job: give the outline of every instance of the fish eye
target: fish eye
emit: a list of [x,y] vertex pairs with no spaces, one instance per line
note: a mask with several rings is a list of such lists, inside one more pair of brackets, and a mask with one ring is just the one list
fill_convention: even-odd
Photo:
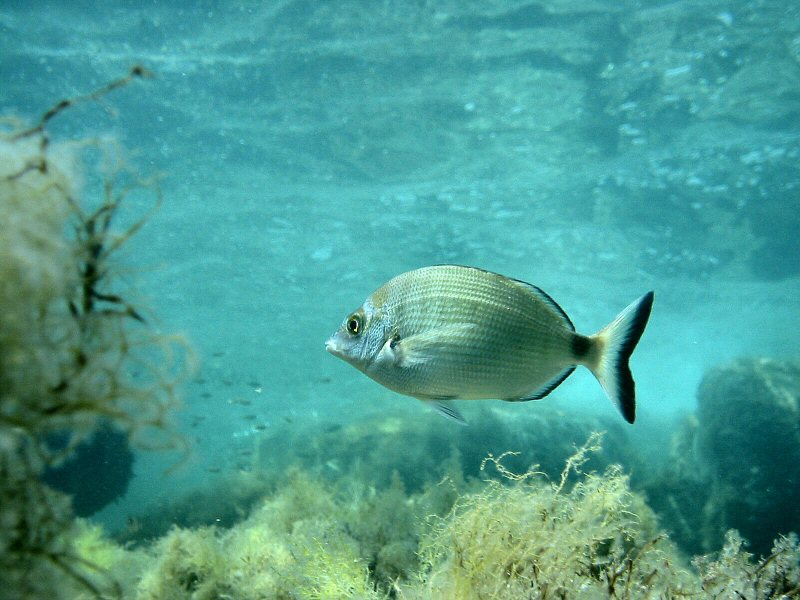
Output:
[[347,319],[346,324],[346,328],[349,334],[354,336],[358,335],[361,331],[363,326],[363,319],[361,315],[354,313]]

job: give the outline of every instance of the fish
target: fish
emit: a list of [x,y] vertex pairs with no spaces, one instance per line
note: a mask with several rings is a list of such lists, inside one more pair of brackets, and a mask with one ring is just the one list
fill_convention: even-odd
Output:
[[630,304],[609,324],[593,335],[580,335],[563,309],[538,286],[475,267],[456,265],[433,265],[399,274],[374,291],[359,308],[349,314],[326,343],[326,350],[392,391],[421,400],[442,415],[463,424],[464,419],[450,401],[455,400],[497,399],[512,402],[539,400],[551,393],[580,365],[588,368],[626,421],[633,424],[636,415],[635,384],[628,362],[648,323],[655,294],[651,290]]

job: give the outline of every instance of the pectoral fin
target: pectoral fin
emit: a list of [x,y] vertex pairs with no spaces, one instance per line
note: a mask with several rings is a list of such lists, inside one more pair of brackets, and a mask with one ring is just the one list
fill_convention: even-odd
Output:
[[429,400],[423,400],[425,404],[446,418],[455,422],[461,425],[467,425],[466,421],[456,408],[452,404],[448,399],[431,399]]
[[382,361],[389,361],[393,364],[402,368],[406,368],[425,364],[436,359],[443,349],[459,342],[475,325],[471,324],[458,324],[437,328],[432,330],[402,338],[398,335],[390,337],[385,343],[378,355],[377,360]]

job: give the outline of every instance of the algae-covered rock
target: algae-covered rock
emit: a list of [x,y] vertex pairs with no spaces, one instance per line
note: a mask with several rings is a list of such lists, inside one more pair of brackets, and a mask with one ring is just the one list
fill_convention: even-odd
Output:
[[[73,510],[76,516],[87,517],[95,513],[108,504],[117,500],[124,495],[133,476],[134,455],[128,435],[107,421],[103,421],[96,428],[92,435],[78,445],[64,463],[47,469],[42,476],[42,480],[48,485],[71,496]],[[69,435],[63,432],[49,436],[48,444],[58,446],[58,441],[69,441]],[[91,479],[86,477],[86,473],[92,473]]]
[[460,427],[431,413],[420,410],[408,410],[362,417],[343,424],[296,426],[278,430],[263,437],[258,454],[262,463],[253,466],[257,470],[282,471],[293,464],[313,472],[338,476],[345,470],[378,487],[387,487],[396,472],[409,492],[420,491],[427,484],[439,481],[451,456],[457,452],[463,477],[480,477],[480,462],[490,453],[498,454],[510,450],[520,453],[507,460],[510,469],[524,470],[534,463],[550,476],[557,477],[565,461],[592,431],[606,431],[604,448],[592,457],[592,467],[599,470],[612,463],[630,464],[633,456],[627,435],[616,416],[605,418],[576,412],[568,414],[546,403],[523,407],[501,405],[477,407],[468,414],[468,426]]
[[763,359],[741,359],[709,370],[698,387],[698,414],[688,415],[675,427],[671,437],[671,444],[662,461],[636,478],[636,488],[645,492],[649,504],[659,515],[663,526],[686,553],[696,555],[716,551],[723,543],[727,530],[736,529],[756,555],[768,555],[775,538],[800,528],[800,413],[798,402],[800,395],[800,362]]
[[715,368],[705,375],[698,392],[698,449],[714,484],[705,510],[708,523],[707,546],[719,547],[723,531],[735,527],[751,544],[755,553],[768,553],[776,535],[798,529],[800,522],[800,362],[766,359],[743,359]]
[[560,475],[552,479],[534,470],[515,472],[506,466],[508,453],[482,461],[483,481],[448,479],[418,492],[407,492],[396,474],[389,489],[379,490],[347,475],[334,484],[295,470],[257,504],[248,517],[230,527],[175,528],[145,549],[121,548],[102,538],[98,529],[84,526],[76,544],[82,556],[118,574],[120,565],[127,565],[118,597],[135,600],[247,600],[329,598],[373,599],[394,597],[408,600],[556,598],[622,598],[727,597],[737,590],[753,590],[753,599],[769,599],[768,589],[787,594],[800,582],[800,555],[795,535],[777,539],[769,556],[760,560],[743,551],[741,538],[731,532],[723,551],[695,560],[696,573],[662,530],[657,518],[641,496],[631,490],[627,477],[617,465],[600,472],[586,472],[588,457],[599,449],[599,436],[594,435],[566,461]]
[[690,555],[698,555],[717,548],[707,547],[702,534],[706,525],[706,515],[702,509],[710,495],[710,486],[707,472],[698,461],[695,450],[698,425],[697,417],[693,414],[685,417],[677,423],[671,436],[668,448],[663,449],[661,460],[640,471],[634,479],[634,488],[645,495],[648,505],[658,514],[661,525],[684,552]]

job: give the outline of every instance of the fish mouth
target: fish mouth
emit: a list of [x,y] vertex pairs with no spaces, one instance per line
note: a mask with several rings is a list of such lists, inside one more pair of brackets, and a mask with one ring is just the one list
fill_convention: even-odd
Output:
[[366,362],[362,357],[354,356],[352,353],[353,349],[350,347],[349,340],[343,339],[339,331],[326,341],[325,348],[329,353],[361,370],[365,369]]
[[331,336],[325,343],[325,347],[326,351],[327,351],[335,356],[341,357],[343,353],[334,336]]

